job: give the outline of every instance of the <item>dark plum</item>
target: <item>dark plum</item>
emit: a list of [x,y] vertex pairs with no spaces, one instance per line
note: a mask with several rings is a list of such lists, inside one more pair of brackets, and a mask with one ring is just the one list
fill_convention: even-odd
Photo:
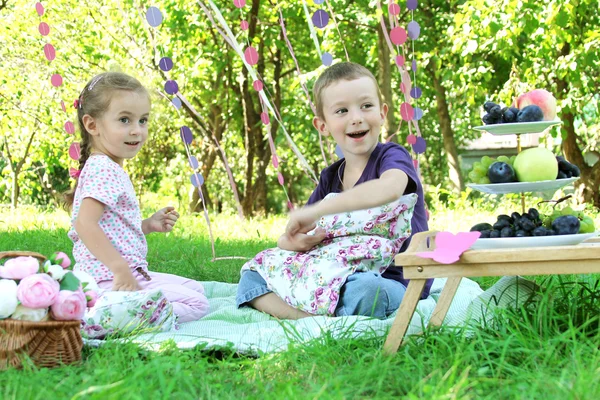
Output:
[[512,182],[516,181],[516,175],[514,170],[508,163],[500,162],[495,162],[489,167],[487,175],[491,183],[505,183]]
[[492,101],[488,101],[484,103],[483,107],[486,112],[489,113],[492,108],[498,105],[496,104],[498,103],[490,102]]
[[514,230],[510,227],[505,227],[501,230],[500,235],[502,237],[514,237],[515,235],[515,234]]
[[562,235],[575,234],[579,232],[580,225],[580,221],[576,216],[570,215],[564,215],[555,219],[552,223],[552,230],[558,235]]
[[501,230],[506,227],[510,227],[510,222],[506,220],[502,219],[503,220],[499,220],[493,225],[493,229],[496,230]]
[[542,121],[544,117],[542,109],[536,105],[529,105],[520,110],[517,116],[517,122],[533,122]]
[[480,223],[475,225],[470,229],[471,233],[473,231],[477,231],[481,232],[485,230],[491,230],[493,229],[491,224],[487,223]]
[[495,229],[490,232],[490,238],[499,238],[501,234],[500,230],[497,230]]

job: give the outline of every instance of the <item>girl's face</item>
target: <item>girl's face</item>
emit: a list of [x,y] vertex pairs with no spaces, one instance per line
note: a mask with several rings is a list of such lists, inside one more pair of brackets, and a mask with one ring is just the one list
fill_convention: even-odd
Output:
[[109,108],[98,118],[94,118],[89,115],[83,116],[83,121],[87,130],[92,136],[92,148],[96,151],[103,153],[122,166],[124,159],[131,159],[138,153],[148,136],[148,121],[151,105],[147,94],[132,91],[118,90],[112,94]]

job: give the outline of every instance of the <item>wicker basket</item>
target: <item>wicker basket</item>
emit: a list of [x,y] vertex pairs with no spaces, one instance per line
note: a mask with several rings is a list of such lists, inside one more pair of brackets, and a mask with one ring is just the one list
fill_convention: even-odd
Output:
[[[83,345],[80,329],[80,321],[54,321],[34,322],[5,319],[0,322],[0,370],[5,369],[10,366],[15,367],[21,367],[24,359],[29,358],[39,367],[54,367],[64,364],[70,364],[81,360],[81,352]],[[44,255],[30,252],[0,252],[0,259],[21,256],[32,256],[45,261]]]

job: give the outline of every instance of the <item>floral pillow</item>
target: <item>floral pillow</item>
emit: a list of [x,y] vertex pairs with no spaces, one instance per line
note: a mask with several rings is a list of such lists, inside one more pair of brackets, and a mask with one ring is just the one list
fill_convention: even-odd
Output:
[[172,305],[159,289],[132,292],[120,291],[104,291],[93,307],[88,309],[82,322],[82,336],[91,339],[102,339],[109,335],[120,335],[140,333],[146,333],[150,330],[159,331],[167,331],[175,328],[176,319]]
[[[323,242],[307,252],[293,252],[277,248],[265,250],[243,266],[241,270],[253,270],[259,272],[271,290],[292,306],[313,314],[324,315],[333,315],[338,304],[340,291],[348,276],[356,272],[373,271],[383,273],[392,262],[393,258],[400,250],[402,243],[411,236],[411,221],[417,199],[417,194],[408,194],[395,201],[379,207],[326,216],[317,222],[317,226],[326,229],[326,238]],[[330,194],[325,199],[334,196]]]

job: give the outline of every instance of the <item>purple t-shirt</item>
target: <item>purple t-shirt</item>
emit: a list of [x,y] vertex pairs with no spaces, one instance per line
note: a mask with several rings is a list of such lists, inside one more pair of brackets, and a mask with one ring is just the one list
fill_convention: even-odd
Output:
[[[390,142],[386,143],[378,143],[376,147],[371,154],[367,164],[356,184],[360,184],[370,180],[377,179],[386,171],[392,169],[398,169],[406,173],[409,179],[405,194],[416,193],[418,197],[411,223],[412,234],[428,230],[427,218],[425,208],[423,190],[411,157],[405,148],[395,143]],[[343,176],[345,165],[342,158],[326,168],[321,172],[319,184],[310,197],[307,204],[311,204],[321,201],[328,193],[339,193],[343,191],[339,176]],[[384,278],[396,280],[407,286],[409,281],[403,278],[402,267],[391,264],[383,274]],[[433,279],[429,279],[426,284],[421,299],[428,298]],[[403,243],[400,252],[405,251],[410,242],[410,238]]]

